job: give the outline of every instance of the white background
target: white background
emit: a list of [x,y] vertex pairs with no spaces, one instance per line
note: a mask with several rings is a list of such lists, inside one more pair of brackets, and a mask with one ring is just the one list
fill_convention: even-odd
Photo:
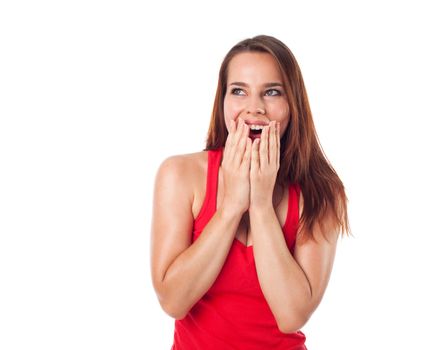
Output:
[[431,349],[428,337],[431,288],[429,282],[430,204],[429,136],[431,63],[429,12],[422,1],[267,1],[219,1],[212,3],[181,1],[2,1],[0,7],[0,349],[171,349],[174,320],[164,314],[157,301],[150,279],[149,246],[154,174],[162,160],[171,155],[203,150],[221,61],[229,49],[240,40],[260,34],[272,35],[286,43],[295,54],[303,73],[317,129],[324,150],[347,188],[353,237],[340,240],[331,281],[321,304],[304,329],[309,350],[364,349]]

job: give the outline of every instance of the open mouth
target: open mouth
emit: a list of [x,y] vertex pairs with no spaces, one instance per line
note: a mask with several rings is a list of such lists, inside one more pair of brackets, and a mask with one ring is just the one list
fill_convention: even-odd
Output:
[[262,129],[257,129],[255,130],[251,129],[250,131],[250,135],[256,135],[254,136],[259,135],[262,133]]
[[256,138],[260,138],[261,136],[262,131],[264,126],[262,125],[250,125],[250,128],[249,137],[253,139]]
[[252,141],[253,140],[257,138],[259,138],[260,140],[261,136],[262,130],[250,130],[249,135],[249,139],[250,137]]

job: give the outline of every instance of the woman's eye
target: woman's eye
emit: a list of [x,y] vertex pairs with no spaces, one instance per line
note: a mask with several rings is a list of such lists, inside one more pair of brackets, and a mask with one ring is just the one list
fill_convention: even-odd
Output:
[[233,88],[231,91],[232,94],[236,95],[238,91],[242,91],[242,89],[237,88]]
[[277,93],[274,95],[275,94],[271,94],[269,95],[274,96],[281,95],[280,91],[276,89],[271,89],[266,91],[269,92],[271,91]]
[[[277,96],[281,95],[281,92],[279,90],[275,89],[270,89],[266,91],[267,94],[270,93],[269,96]],[[239,95],[243,90],[239,88],[233,88],[231,91],[232,94],[235,95]]]

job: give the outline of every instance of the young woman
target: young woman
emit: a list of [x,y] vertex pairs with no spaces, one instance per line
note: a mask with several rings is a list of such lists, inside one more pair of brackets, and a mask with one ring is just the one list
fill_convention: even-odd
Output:
[[163,311],[176,319],[173,350],[305,349],[305,335],[300,331],[319,304],[329,281],[339,234],[349,233],[346,195],[341,181],[325,156],[318,141],[300,69],[291,51],[275,37],[261,35],[240,42],[229,51],[221,65],[217,90],[205,149],[201,152],[170,157],[162,162],[155,180],[151,251],[152,281]]

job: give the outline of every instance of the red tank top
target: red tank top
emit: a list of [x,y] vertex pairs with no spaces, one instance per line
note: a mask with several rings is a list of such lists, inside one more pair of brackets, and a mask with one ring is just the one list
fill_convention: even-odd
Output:
[[[305,335],[300,331],[294,333],[286,334],[281,332],[261,290],[254,261],[253,250],[252,246],[247,247],[235,238],[221,271],[213,284],[204,296],[194,305],[185,318],[175,321],[174,344],[170,350],[306,350],[305,341]],[[223,149],[208,151],[208,163],[206,192],[205,199],[199,214],[194,221],[192,238],[194,242],[216,211],[216,203],[219,167]],[[299,216],[298,200],[299,186],[295,184],[288,187],[289,195],[287,217],[282,229],[289,249],[293,255]]]

